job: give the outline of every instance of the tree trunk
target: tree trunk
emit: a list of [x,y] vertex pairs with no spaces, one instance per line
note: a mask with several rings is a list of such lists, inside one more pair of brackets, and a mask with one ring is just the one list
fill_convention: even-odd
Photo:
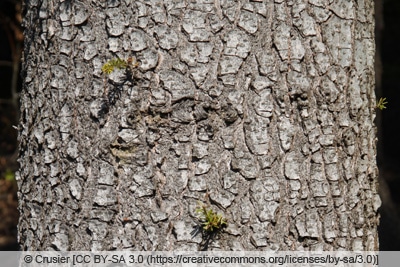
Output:
[[[18,175],[20,206],[19,241],[23,250],[200,250],[276,250],[378,250],[377,232],[379,199],[377,185],[374,77],[374,24],[372,0],[228,1],[224,0],[180,1],[155,0],[149,1],[25,0],[24,90],[22,96],[20,131],[20,170]],[[200,222],[195,211],[199,201],[227,219],[229,225],[210,237],[205,230],[199,235],[190,234]],[[105,64],[116,57],[126,61],[135,56],[140,64],[137,68],[129,63],[126,69],[115,69],[109,76],[101,71]]]

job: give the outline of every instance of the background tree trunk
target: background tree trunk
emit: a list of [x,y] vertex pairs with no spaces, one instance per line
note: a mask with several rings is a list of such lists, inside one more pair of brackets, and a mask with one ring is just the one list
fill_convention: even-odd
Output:
[[[380,204],[377,187],[374,79],[374,40],[373,1],[324,0],[270,1],[122,1],[32,0],[25,3],[24,87],[21,110],[19,191],[20,205],[19,241],[24,250],[101,250],[124,249],[147,250],[196,250],[204,248],[204,239],[190,234],[196,224],[195,209],[198,201],[208,203],[228,219],[228,226],[208,244],[208,249],[237,250],[313,250],[317,249],[378,250],[377,211]],[[137,56],[141,66],[131,74],[120,70],[106,76],[100,71],[103,64],[116,57],[125,59]]]

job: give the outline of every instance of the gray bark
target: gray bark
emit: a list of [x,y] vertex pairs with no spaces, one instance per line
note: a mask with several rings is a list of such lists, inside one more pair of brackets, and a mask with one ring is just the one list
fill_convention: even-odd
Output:
[[[208,204],[228,219],[228,226],[210,241],[207,249],[232,250],[337,250],[378,250],[377,211],[380,204],[377,188],[374,76],[373,0],[216,1],[147,1],[25,0],[24,90],[22,96],[20,131],[20,170],[18,174],[20,206],[19,241],[24,250],[103,250],[124,249],[147,250],[197,250],[205,247],[203,237],[190,235],[197,221],[194,211],[198,200]],[[108,77],[101,72],[102,64],[117,57],[125,59],[135,55],[141,64],[131,75],[117,70]]]

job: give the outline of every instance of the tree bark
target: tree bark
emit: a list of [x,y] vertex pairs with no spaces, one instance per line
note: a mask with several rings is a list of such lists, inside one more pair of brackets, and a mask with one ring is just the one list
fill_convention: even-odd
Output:
[[[147,1],[25,0],[24,90],[22,96],[20,131],[20,170],[18,174],[20,207],[19,240],[23,250],[197,250],[201,249],[236,250],[378,250],[377,226],[380,201],[377,191],[376,145],[374,79],[374,24],[372,0],[227,1],[223,0],[179,1]],[[199,200],[228,219],[228,226],[208,241],[201,235],[192,236],[191,232],[198,222],[195,211]],[[104,64],[114,58],[128,59],[135,56],[141,65],[131,71],[117,70],[106,76],[101,70]]]

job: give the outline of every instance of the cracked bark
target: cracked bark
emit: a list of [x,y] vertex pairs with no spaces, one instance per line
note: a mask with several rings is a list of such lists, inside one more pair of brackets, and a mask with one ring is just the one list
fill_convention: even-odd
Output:
[[[376,145],[374,79],[374,39],[373,1],[322,0],[270,1],[83,1],[74,0],[56,1],[45,0],[25,2],[24,90],[22,96],[20,131],[20,169],[18,175],[20,207],[19,240],[23,250],[113,250],[117,249],[152,250],[199,250],[202,239],[189,235],[196,223],[194,211],[198,200],[206,202],[228,219],[229,226],[209,244],[209,249],[230,250],[338,250],[378,250],[377,233],[379,198],[377,191]],[[135,55],[141,64],[130,80],[121,70],[106,77],[101,72],[101,66],[113,57],[127,58]]]

